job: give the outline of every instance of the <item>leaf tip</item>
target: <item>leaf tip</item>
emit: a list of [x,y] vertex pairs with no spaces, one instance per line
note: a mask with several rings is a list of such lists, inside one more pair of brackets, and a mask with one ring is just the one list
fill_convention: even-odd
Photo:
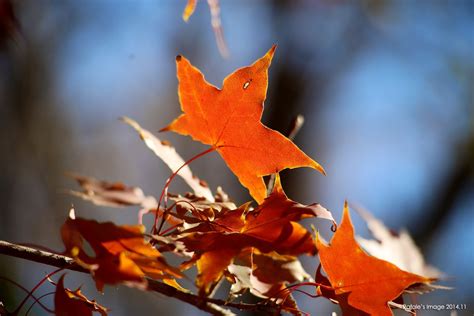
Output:
[[351,228],[352,230],[353,228],[353,227],[350,215],[349,206],[348,202],[346,199],[344,202],[343,217],[342,215],[341,226],[342,226],[345,224],[349,225]]
[[275,51],[277,47],[277,45],[273,45],[267,52],[264,57],[265,60],[268,60],[268,62],[272,62],[271,61],[273,58]]
[[320,251],[323,249],[328,248],[327,242],[324,239],[320,234],[318,230],[317,229],[314,233],[314,242],[317,250]]
[[75,212],[75,211],[74,207],[71,207],[69,213],[69,218],[73,220],[76,219]]
[[325,177],[327,174],[325,170],[322,166],[318,164],[317,168],[316,169],[321,172]]
[[275,51],[277,47],[277,44],[274,44],[270,49],[267,54],[269,54],[273,56]]
[[310,158],[310,162],[307,166],[314,169],[318,171],[323,175],[326,176],[327,174],[324,168],[318,163]]
[[118,120],[135,128],[134,125],[137,125],[138,123],[132,119],[126,116],[120,116],[118,119]]
[[170,130],[170,126],[166,126],[166,127],[160,129],[158,132],[162,132],[169,131]]

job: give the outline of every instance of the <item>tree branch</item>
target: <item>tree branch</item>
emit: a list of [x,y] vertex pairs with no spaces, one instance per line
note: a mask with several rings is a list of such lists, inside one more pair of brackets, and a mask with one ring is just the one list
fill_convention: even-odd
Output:
[[[267,314],[279,314],[279,308],[274,304],[258,304],[236,303],[229,302],[219,299],[203,297],[190,293],[184,292],[166,284],[147,277],[148,285],[148,290],[156,292],[169,297],[175,298],[194,306],[213,315],[230,315],[231,313],[219,306],[234,308],[243,311],[263,312]],[[63,255],[37,249],[0,240],[0,254],[23,259],[51,266],[89,274],[90,272],[79,265],[71,258]]]

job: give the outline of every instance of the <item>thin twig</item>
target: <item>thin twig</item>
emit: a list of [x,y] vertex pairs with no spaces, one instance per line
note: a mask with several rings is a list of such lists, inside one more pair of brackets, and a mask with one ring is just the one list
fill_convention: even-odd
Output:
[[[23,286],[15,281],[5,277],[0,276],[0,280],[6,282],[7,282],[15,286],[23,291],[28,294],[29,292],[30,291]],[[34,295],[31,295],[31,297],[35,302],[33,303],[38,303],[44,310],[53,314],[54,314],[54,311],[47,308],[44,304],[40,302],[40,298],[38,298]],[[0,315],[8,315],[8,313],[2,313],[1,303],[3,303],[0,300]]]
[[[194,156],[182,164],[178,169],[174,171],[168,179],[161,193],[158,203],[157,209],[159,210],[161,204],[169,186],[178,173],[185,167],[195,160],[196,160],[203,156],[216,150],[216,147],[210,147],[210,148]],[[163,214],[162,213],[162,218],[158,228],[157,229],[157,224],[158,214],[155,214],[154,224],[151,233],[154,234],[159,234],[168,215],[165,206],[165,210]]]
[[[156,292],[166,296],[174,298],[192,305],[202,310],[214,315],[228,315],[220,306],[234,308],[242,311],[244,310],[258,312],[263,312],[269,314],[274,314],[279,312],[278,306],[271,304],[259,304],[237,303],[228,302],[220,299],[216,299],[199,296],[191,293],[184,292],[166,284],[149,278],[147,278],[148,284],[148,290]],[[75,271],[89,274],[90,272],[79,265],[71,258],[66,256],[45,251],[0,240],[0,254],[23,259],[56,267]]]

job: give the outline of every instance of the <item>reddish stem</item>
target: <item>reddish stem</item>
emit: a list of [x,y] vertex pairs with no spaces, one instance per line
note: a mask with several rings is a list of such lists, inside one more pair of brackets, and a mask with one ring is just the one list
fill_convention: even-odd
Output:
[[[188,160],[175,171],[171,175],[167,180],[163,189],[160,196],[157,209],[159,209],[165,195],[165,193],[171,182],[174,179],[181,169],[188,165],[195,160],[203,156],[216,150],[216,147],[212,147],[200,153]],[[157,229],[158,214],[155,214],[154,224],[151,233],[154,234],[159,234],[163,226],[167,216],[167,211],[165,210],[162,216],[162,218],[159,226]]]
[[54,292],[50,292],[45,294],[44,294],[39,297],[38,298],[35,302],[32,303],[28,309],[25,314],[25,316],[28,316],[30,312],[35,305],[37,303],[38,303],[48,312],[52,314],[55,314],[55,311],[48,309],[44,308],[42,303],[39,301],[43,298],[50,295],[54,295],[56,293]]
[[307,296],[313,298],[317,298],[321,296],[316,294],[314,295],[309,293],[305,291],[297,289],[293,289],[290,291],[293,291],[301,293]]
[[13,315],[17,315],[18,313],[21,309],[28,299],[46,280],[55,274],[63,270],[65,268],[59,268],[48,274],[33,288],[23,300],[20,304],[15,310],[12,314]]
[[334,289],[330,286],[326,285],[316,282],[303,282],[301,283],[300,283],[288,286],[288,287],[285,288],[288,289],[288,290],[295,287],[297,288],[301,286],[312,286],[316,287],[319,286],[323,288],[325,288],[329,290],[333,290]]
[[172,226],[171,226],[162,232],[162,234],[159,234],[163,236],[163,235],[167,235],[165,234],[175,229],[183,223],[180,223]]
[[275,293],[274,297],[278,297],[278,295],[285,292],[285,291],[289,291],[290,293],[297,290],[299,287],[304,286],[312,286],[316,287],[319,286],[327,289],[332,290],[333,288],[327,285],[322,284],[317,282],[301,282],[303,283],[299,283],[288,286],[281,290],[276,293]]
[[[17,282],[5,277],[0,276],[0,280],[2,280],[10,283],[14,285],[25,292],[25,293],[29,293],[29,290],[25,288],[25,287],[18,283]],[[39,301],[41,297],[38,298],[33,295],[30,296],[45,310],[50,313],[54,313],[54,311],[48,308],[43,304]]]

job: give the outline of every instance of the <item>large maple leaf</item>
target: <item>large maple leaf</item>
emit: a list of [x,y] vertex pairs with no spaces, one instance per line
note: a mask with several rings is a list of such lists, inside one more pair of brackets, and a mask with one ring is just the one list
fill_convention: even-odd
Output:
[[224,79],[222,91],[206,81],[202,73],[185,58],[180,56],[176,57],[177,65],[177,75],[179,82],[179,96],[181,108],[184,113],[161,131],[168,130],[185,135],[190,135],[193,139],[212,146],[216,149],[239,180],[243,186],[247,188],[254,199],[259,203],[263,202],[266,195],[266,187],[262,176],[278,172],[286,168],[311,167],[323,173],[325,169],[299,149],[293,142],[280,133],[265,126],[261,122],[264,101],[266,97],[268,82],[268,71],[275,49],[274,45],[265,55],[250,66],[239,69]]
[[350,218],[348,206],[346,201],[342,222],[331,240],[330,245],[326,245],[319,237],[316,242],[322,266],[328,277],[331,286],[334,290],[335,297],[339,302],[344,313],[352,315],[366,313],[372,315],[392,315],[388,302],[393,300],[400,296],[409,286],[420,283],[429,283],[435,280],[401,270],[393,264],[366,254],[357,243],[354,236],[354,229]]

